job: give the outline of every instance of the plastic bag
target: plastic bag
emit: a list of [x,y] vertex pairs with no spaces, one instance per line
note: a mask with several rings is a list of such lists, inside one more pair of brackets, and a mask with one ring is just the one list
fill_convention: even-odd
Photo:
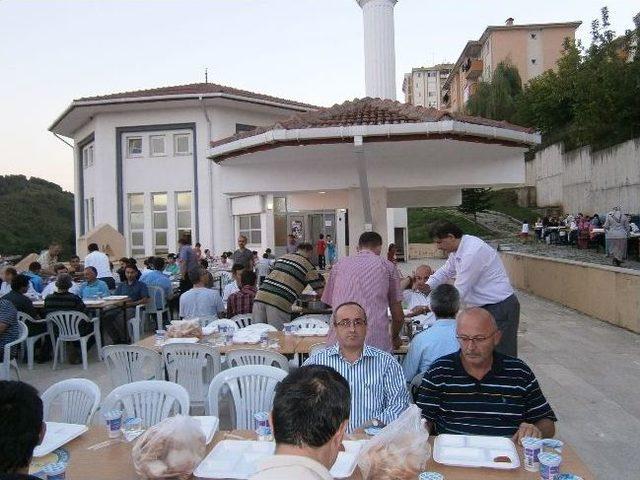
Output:
[[203,336],[202,328],[197,320],[173,320],[167,329],[167,338],[177,338],[196,337],[201,339]]
[[199,422],[188,416],[178,415],[166,419],[150,428],[140,436],[132,450],[133,463],[137,474],[143,479],[162,479],[169,478],[188,479],[205,456],[206,450],[206,441]]
[[429,434],[419,408],[412,404],[395,420],[382,429],[379,434],[368,441],[360,452],[358,462],[364,480],[414,480],[423,471],[431,455],[431,448],[428,442]]

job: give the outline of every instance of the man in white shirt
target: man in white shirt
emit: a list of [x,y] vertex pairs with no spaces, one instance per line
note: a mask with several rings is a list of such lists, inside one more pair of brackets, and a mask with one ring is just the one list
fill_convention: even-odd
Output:
[[239,292],[241,284],[241,277],[245,267],[243,264],[234,263],[231,269],[231,273],[233,281],[224,286],[222,299],[226,306],[226,304],[230,295],[234,293]]
[[[45,287],[42,292],[42,299],[53,293],[58,291],[55,279],[49,282]],[[61,274],[68,274],[69,272],[68,268],[63,264],[58,264],[54,266],[54,274],[56,278]],[[80,284],[76,282],[72,282],[72,286],[68,291],[79,296],[80,294]]]
[[97,243],[90,243],[88,247],[89,254],[85,257],[84,264],[85,268],[92,265],[97,271],[97,278],[105,282],[110,290],[115,289],[115,281],[112,275],[108,256],[104,253],[100,252]]
[[416,269],[413,277],[408,277],[409,283],[403,291],[403,307],[412,311],[405,316],[408,318],[413,318],[414,322],[417,321],[425,328],[431,326],[436,321],[436,317],[430,309],[430,294],[427,294],[423,291],[427,281],[433,272],[430,266],[425,264],[420,266]]
[[203,269],[199,268],[188,272],[190,282],[193,283],[193,287],[180,296],[179,305],[179,314],[181,318],[186,319],[198,317],[209,317],[213,319],[217,318],[219,313],[224,312],[225,306],[218,292],[214,289],[206,288],[205,284],[208,280],[208,272]]
[[458,289],[462,304],[466,307],[482,307],[493,315],[502,334],[502,339],[495,351],[513,357],[517,357],[517,334],[519,322],[520,305],[497,251],[477,237],[464,234],[458,226],[449,222],[438,224],[433,230],[432,235],[440,249],[449,255],[445,264],[428,279],[425,291],[427,292],[441,284],[455,279],[454,285]]
[[[18,274],[15,268],[10,266],[5,268],[2,274],[2,281],[0,284],[0,297],[2,297],[11,291],[11,284],[14,277]],[[26,296],[32,299],[38,298],[38,292],[34,289],[33,285],[30,280]]]
[[260,285],[269,274],[271,270],[273,264],[273,260],[269,259],[268,253],[264,253],[262,258],[258,262],[256,266],[256,273],[258,277],[258,285]]
[[296,369],[277,385],[270,420],[276,444],[275,455],[261,462],[258,472],[252,476],[250,480],[279,480],[284,479],[307,480],[333,480],[329,470],[337,458],[349,419],[351,397],[348,382],[330,366],[312,365]]

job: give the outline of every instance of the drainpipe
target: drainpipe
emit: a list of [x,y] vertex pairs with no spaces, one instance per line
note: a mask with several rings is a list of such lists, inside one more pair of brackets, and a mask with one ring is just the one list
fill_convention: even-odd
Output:
[[[208,163],[209,201],[210,221],[211,230],[210,235],[211,244],[210,245],[212,251],[214,251],[214,218],[213,179],[213,162],[207,159]],[[201,95],[199,98],[207,125],[207,145],[206,149],[208,150],[212,140],[212,131],[211,120],[208,114],[203,97]]]

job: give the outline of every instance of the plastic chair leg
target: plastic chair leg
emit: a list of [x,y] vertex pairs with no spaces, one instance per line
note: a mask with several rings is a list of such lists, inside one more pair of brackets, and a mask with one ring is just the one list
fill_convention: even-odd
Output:
[[86,370],[88,369],[88,360],[87,343],[88,337],[84,337],[80,339],[81,349],[82,361],[83,369]]

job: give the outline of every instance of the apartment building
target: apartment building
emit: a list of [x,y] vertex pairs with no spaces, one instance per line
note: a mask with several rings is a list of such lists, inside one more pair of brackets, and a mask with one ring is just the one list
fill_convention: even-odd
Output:
[[405,96],[405,102],[418,106],[430,107],[440,109],[442,105],[442,101],[443,93],[442,88],[451,71],[453,64],[443,63],[429,67],[423,67],[413,68],[411,72],[405,74],[402,89]]

